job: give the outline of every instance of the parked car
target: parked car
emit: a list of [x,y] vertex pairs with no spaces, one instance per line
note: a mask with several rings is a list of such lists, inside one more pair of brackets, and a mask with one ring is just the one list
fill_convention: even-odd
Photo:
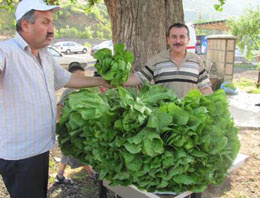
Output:
[[96,45],[93,47],[92,46],[91,53],[92,57],[96,51],[100,49],[107,48],[112,50],[113,53],[113,44],[112,40],[108,40],[108,41],[101,42],[100,44]]
[[59,51],[59,52],[68,54],[75,53],[82,53],[86,54],[88,52],[88,48],[87,47],[75,42],[71,41],[62,41],[64,42],[59,42],[54,44],[53,47]]
[[54,58],[63,68],[68,69],[69,66],[73,64],[77,64],[77,63],[81,64],[81,66],[85,68],[87,65],[87,60],[85,58],[76,56],[74,55],[64,55],[59,52],[53,48],[51,47],[47,47],[48,51]]

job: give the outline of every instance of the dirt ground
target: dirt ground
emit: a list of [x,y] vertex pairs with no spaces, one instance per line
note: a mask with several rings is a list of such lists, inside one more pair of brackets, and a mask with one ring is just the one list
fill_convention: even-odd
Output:
[[[260,129],[241,129],[239,134],[241,142],[241,147],[240,152],[249,156],[246,162],[239,168],[231,173],[224,184],[221,186],[209,186],[209,189],[201,195],[204,198],[260,198],[260,133]],[[98,198],[98,194],[99,186],[90,179],[82,168],[75,169],[73,170],[69,168],[66,169],[66,175],[74,180],[74,185],[59,185],[55,184],[55,176],[58,170],[59,161],[61,156],[59,148],[55,147],[51,152],[50,157],[50,168],[49,179],[48,198]],[[234,79],[243,77],[256,80],[257,76],[257,71],[247,71],[239,70],[234,74]],[[9,198],[9,196],[0,176],[0,198]],[[108,192],[108,198],[114,197],[114,193]],[[62,90],[57,93],[57,98],[59,98]],[[93,72],[89,71],[85,73],[89,75]]]
[[239,168],[231,173],[231,174],[227,179],[224,185],[218,187],[210,186],[208,190],[203,194],[203,198],[259,198],[260,196],[260,137],[260,130],[245,130],[241,129],[239,134],[241,143],[240,153],[248,155],[249,157],[245,163]]

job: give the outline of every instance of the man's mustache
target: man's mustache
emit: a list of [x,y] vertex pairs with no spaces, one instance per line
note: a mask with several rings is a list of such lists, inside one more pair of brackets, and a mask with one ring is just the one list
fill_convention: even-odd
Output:
[[182,46],[184,45],[180,43],[177,43],[173,44],[173,46]]
[[46,36],[46,38],[51,37],[55,36],[54,35],[54,33],[52,32],[48,32]]

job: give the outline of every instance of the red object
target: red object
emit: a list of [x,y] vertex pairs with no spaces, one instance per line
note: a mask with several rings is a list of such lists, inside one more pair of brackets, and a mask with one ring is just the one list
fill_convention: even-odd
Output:
[[187,49],[195,49],[195,46],[187,46]]
[[100,86],[99,88],[101,93],[105,93],[105,91],[104,87]]

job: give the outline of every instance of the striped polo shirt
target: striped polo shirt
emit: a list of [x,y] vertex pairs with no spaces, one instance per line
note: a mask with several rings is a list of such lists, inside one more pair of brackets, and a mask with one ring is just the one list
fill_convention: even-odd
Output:
[[6,41],[0,42],[0,68],[1,72],[0,77],[0,159],[11,160],[16,160],[28,158],[45,152],[49,150],[54,146],[55,140],[56,112],[56,90],[64,86],[71,79],[71,73],[65,70],[58,65],[52,56],[48,52],[46,48],[39,50],[41,65],[32,53],[30,48],[24,39],[17,33],[15,38]]
[[142,83],[146,81],[151,81],[153,80],[155,84],[160,84],[167,88],[173,89],[178,97],[181,98],[185,96],[190,90],[195,89],[202,89],[211,86],[210,80],[209,80],[207,72],[206,72],[202,61],[199,56],[193,53],[189,52],[186,53],[186,56],[182,64],[179,66],[171,60],[170,55],[170,50],[166,50],[151,58],[148,62],[144,68],[140,71],[136,73]]

